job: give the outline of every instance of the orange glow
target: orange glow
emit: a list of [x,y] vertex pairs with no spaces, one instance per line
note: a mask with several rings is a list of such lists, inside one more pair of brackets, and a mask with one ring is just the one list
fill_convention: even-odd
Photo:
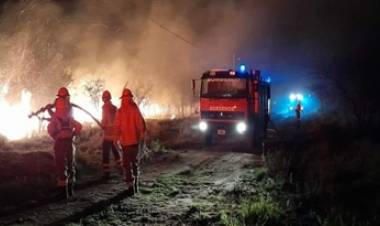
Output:
[[[20,101],[13,103],[8,102],[5,97],[8,93],[9,87],[5,85],[0,87],[0,134],[11,140],[17,140],[30,137],[34,134],[38,133],[40,124],[38,119],[36,117],[28,118],[28,116],[34,109],[31,108],[32,93],[26,90],[22,90]],[[146,98],[138,105],[144,117],[148,119],[167,118],[176,119],[176,114],[174,110],[166,106],[153,102]],[[94,116],[100,120],[101,118],[101,107],[103,103],[100,100],[98,108],[91,102],[91,98],[85,95],[80,85],[77,87],[69,87],[71,98],[71,102],[81,106],[88,111]],[[78,109],[74,108],[74,118],[81,123],[94,123],[94,121],[85,113]],[[117,98],[113,99],[115,106],[120,106],[119,99]],[[46,122],[44,124],[46,127]]]
[[4,96],[8,93],[8,85],[1,86],[0,101],[0,134],[4,136],[10,140],[15,140],[31,136],[33,132],[38,130],[39,123],[37,119],[29,119],[28,115],[31,111],[31,102],[32,94],[26,90],[22,90],[20,102],[12,104],[5,100]]

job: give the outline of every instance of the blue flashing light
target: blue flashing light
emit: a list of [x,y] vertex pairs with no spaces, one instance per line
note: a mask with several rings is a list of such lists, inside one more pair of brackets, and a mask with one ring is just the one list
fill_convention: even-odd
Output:
[[271,83],[271,77],[268,76],[266,80],[268,82],[266,83]]
[[242,64],[239,66],[239,70],[241,73],[245,73],[246,71],[246,65]]
[[292,101],[292,102],[296,100],[297,97],[296,94],[291,93],[289,96],[290,101]]
[[296,100],[298,101],[302,101],[304,100],[304,96],[302,94],[298,93],[291,93],[289,96],[290,101],[293,102]]
[[303,94],[299,93],[290,93],[289,95],[279,96],[275,97],[272,103],[272,117],[279,119],[291,119],[296,117],[295,110],[299,101],[301,104],[302,118],[308,118],[313,116],[320,112],[321,107],[321,103],[318,97],[313,94],[309,91],[305,90],[308,92]]

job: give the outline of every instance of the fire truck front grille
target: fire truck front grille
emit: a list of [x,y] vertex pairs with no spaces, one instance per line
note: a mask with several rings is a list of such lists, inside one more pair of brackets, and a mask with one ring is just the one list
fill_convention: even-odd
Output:
[[204,111],[206,112],[201,112],[201,118],[204,119],[212,119],[229,120],[241,120],[245,118],[245,116],[244,112],[236,112],[216,111]]

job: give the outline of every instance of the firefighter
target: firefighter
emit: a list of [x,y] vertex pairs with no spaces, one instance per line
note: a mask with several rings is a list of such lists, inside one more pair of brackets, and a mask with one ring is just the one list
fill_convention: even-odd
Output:
[[144,143],[145,133],[146,129],[145,122],[139,109],[135,102],[133,100],[133,95],[129,89],[124,89],[121,97],[121,106],[118,110],[116,114],[115,123],[115,129],[116,135],[122,147],[123,157],[123,164],[125,172],[125,179],[127,186],[128,191],[132,194],[136,193],[138,188],[137,186],[138,182],[138,159],[137,159],[139,148],[139,143]]
[[111,168],[110,163],[110,151],[112,151],[116,165],[121,175],[122,173],[122,163],[120,155],[118,150],[115,144],[115,138],[114,121],[117,109],[117,108],[111,101],[111,95],[109,91],[105,90],[102,95],[102,99],[104,103],[102,107],[102,119],[101,123],[103,127],[104,132],[103,137],[102,150],[103,148],[103,158],[102,162],[103,166],[103,179],[108,179],[110,175]]
[[297,105],[295,109],[296,115],[296,117],[297,121],[300,121],[301,117],[302,106],[301,105],[301,101],[299,100]]
[[73,137],[79,135],[82,127],[80,123],[74,120],[71,113],[72,113],[71,106],[69,99],[69,94],[66,88],[62,87],[59,91],[55,103],[55,112],[52,112],[52,117],[48,125],[48,133],[54,140],[54,150],[57,175],[57,184],[60,198],[68,198],[73,196],[73,189],[75,181],[75,149],[73,145]]
[[[69,104],[69,115],[72,116],[72,107],[70,103],[70,95],[68,89],[65,87],[60,87],[58,91],[55,102],[58,100],[66,100]],[[53,116],[54,114],[53,110],[52,112],[52,108],[51,104],[48,104],[45,108],[47,109],[50,116]],[[56,107],[55,105],[54,107]]]

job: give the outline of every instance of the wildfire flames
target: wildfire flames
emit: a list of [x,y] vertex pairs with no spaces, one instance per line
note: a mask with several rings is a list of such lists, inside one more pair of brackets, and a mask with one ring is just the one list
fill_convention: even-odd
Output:
[[[20,101],[13,103],[8,102],[5,97],[9,93],[8,85],[0,86],[0,134],[10,140],[17,140],[33,136],[37,134],[46,127],[46,122],[40,122],[36,117],[28,118],[28,116],[33,110],[31,102],[33,95],[32,93],[26,90],[22,90]],[[139,106],[141,111],[145,118],[174,118],[175,116],[168,107],[164,107],[157,103],[153,103],[147,99],[143,100]],[[79,105],[84,108],[97,118],[101,119],[101,104],[97,107],[92,103],[90,98],[83,94],[80,91],[71,96],[71,101]],[[86,114],[78,109],[74,109],[74,115],[75,119],[82,123],[94,123],[92,119]],[[118,107],[120,103],[116,97],[113,103]]]
[[4,85],[1,89],[0,100],[0,134],[6,137],[11,140],[20,139],[32,135],[33,131],[37,130],[39,126],[38,120],[34,119],[30,120],[27,116],[32,110],[31,106],[31,102],[32,94],[24,89],[21,94],[21,98],[19,102],[14,104],[7,102],[4,97],[8,92],[8,86]]

